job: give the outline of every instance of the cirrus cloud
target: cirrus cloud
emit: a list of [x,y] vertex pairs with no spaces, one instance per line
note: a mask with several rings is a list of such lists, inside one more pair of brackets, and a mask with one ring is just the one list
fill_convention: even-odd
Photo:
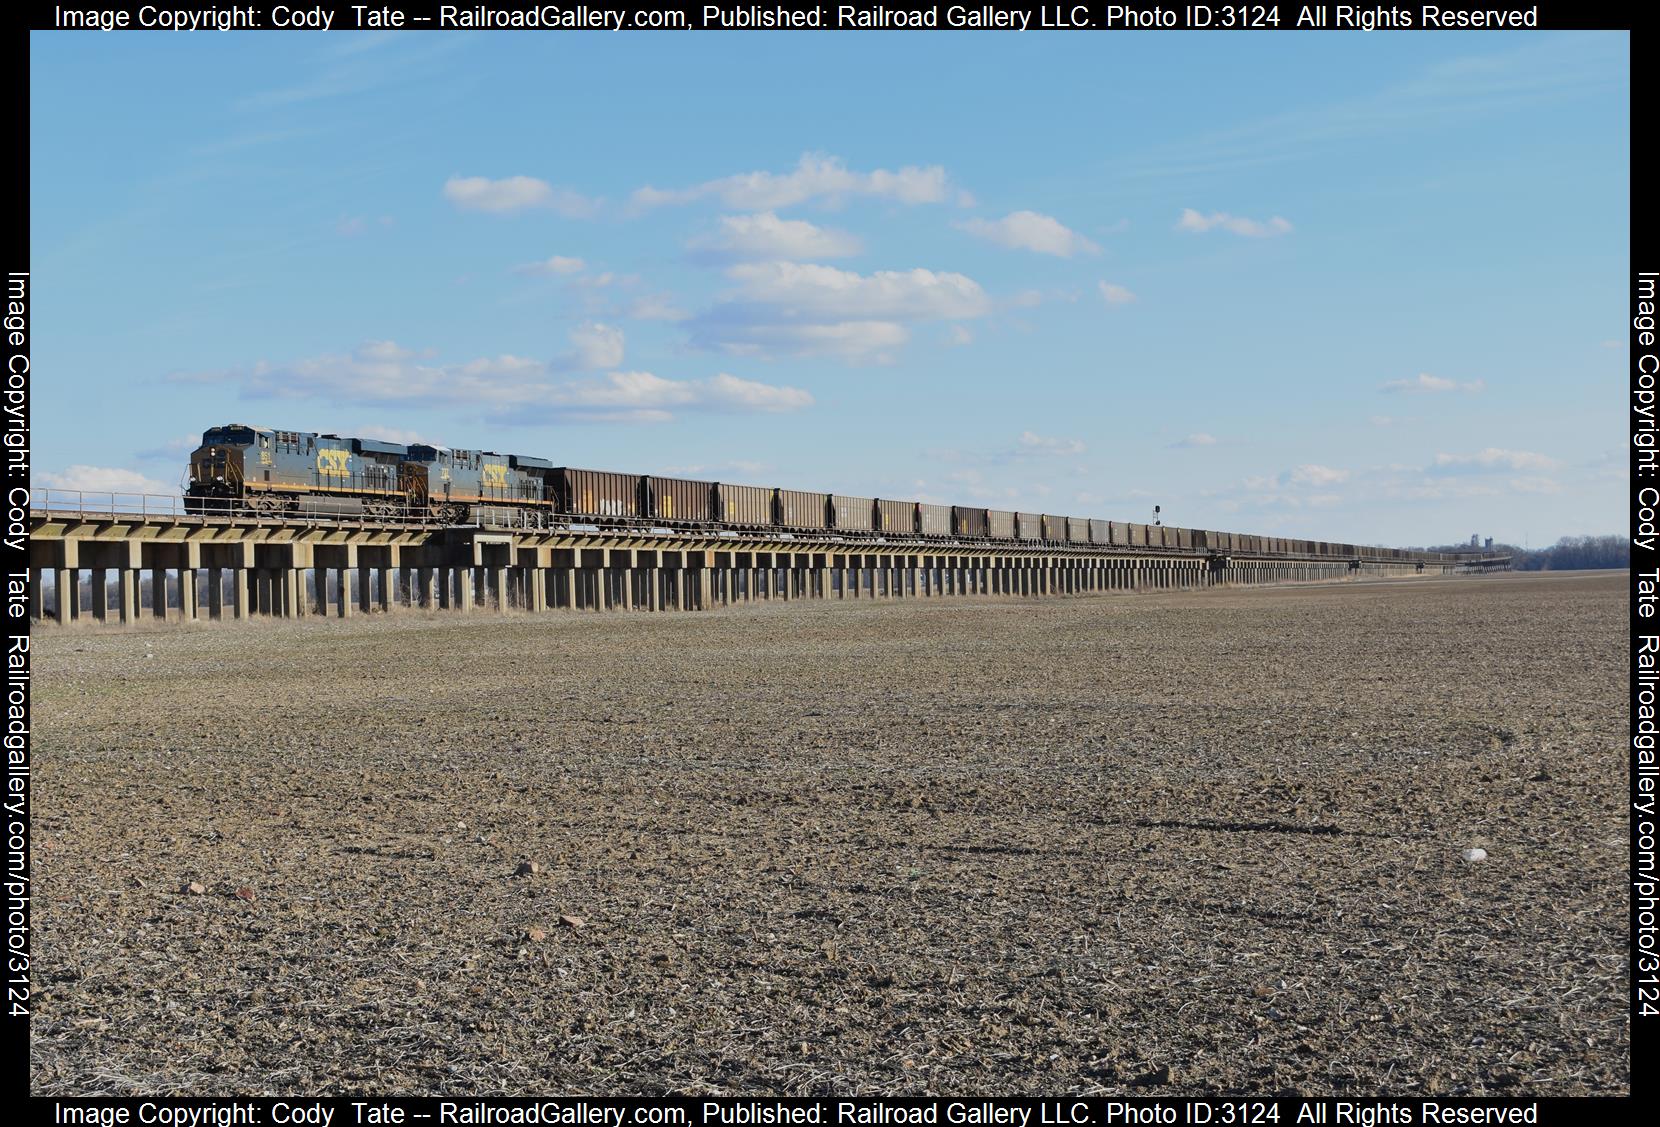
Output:
[[1483,391],[1486,386],[1484,380],[1479,379],[1462,383],[1427,373],[1419,373],[1416,377],[1391,380],[1381,385],[1380,390],[1389,393],[1420,394],[1436,394],[1457,391],[1476,393]]
[[1203,213],[1191,208],[1184,208],[1176,225],[1177,229],[1197,233],[1203,233],[1217,229],[1227,231],[1240,236],[1261,238],[1289,234],[1293,229],[1292,223],[1277,215],[1263,222],[1222,212]]
[[1439,472],[1540,471],[1555,469],[1561,464],[1557,460],[1541,454],[1525,451],[1489,447],[1471,454],[1437,453],[1434,462],[1434,469]]
[[580,273],[587,268],[584,258],[555,255],[547,259],[514,267],[516,273],[531,275],[566,276]]

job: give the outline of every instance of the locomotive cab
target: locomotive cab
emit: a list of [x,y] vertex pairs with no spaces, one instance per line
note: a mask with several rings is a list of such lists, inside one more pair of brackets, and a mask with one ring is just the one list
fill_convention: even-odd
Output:
[[269,433],[240,423],[211,429],[203,433],[201,446],[191,454],[188,496],[229,498],[242,496],[247,452],[263,442],[269,444]]

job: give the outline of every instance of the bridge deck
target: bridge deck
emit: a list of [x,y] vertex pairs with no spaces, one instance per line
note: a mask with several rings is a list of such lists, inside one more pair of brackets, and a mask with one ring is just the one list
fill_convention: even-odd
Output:
[[68,624],[90,617],[98,621],[210,617],[340,615],[409,606],[468,611],[482,606],[528,610],[699,609],[759,598],[881,598],[1050,594],[1399,576],[1508,567],[1508,559],[1406,561],[1363,550],[1351,558],[1063,543],[951,540],[885,536],[519,522],[460,526],[315,514],[281,517],[250,512],[189,513],[176,498],[116,497],[103,506],[46,498],[30,512],[30,614]]

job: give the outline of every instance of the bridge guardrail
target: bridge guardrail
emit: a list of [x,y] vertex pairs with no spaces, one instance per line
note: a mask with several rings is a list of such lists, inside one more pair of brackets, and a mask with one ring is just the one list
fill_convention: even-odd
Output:
[[[30,511],[87,520],[111,516],[149,518],[230,518],[271,522],[398,523],[441,527],[447,524],[424,505],[397,506],[389,513],[374,514],[328,511],[335,507],[326,498],[319,503],[304,503],[296,510],[262,510],[237,498],[186,498],[182,496],[43,488],[30,492]],[[479,507],[469,525],[477,528],[528,531],[576,530],[579,518],[527,510]],[[943,547],[947,545],[917,540],[917,547]],[[1151,549],[1154,554],[1179,554],[1183,550]],[[957,546],[977,546],[972,542],[952,541]],[[855,538],[847,543],[854,546],[865,541]],[[1054,545],[1057,549],[1090,546]],[[842,540],[841,535],[827,531],[826,535]],[[1448,563],[1459,562],[1449,558],[1433,562]]]
[[160,518],[201,517],[247,518],[280,521],[335,521],[357,519],[429,524],[436,522],[426,506],[398,506],[390,513],[375,515],[342,512],[327,500],[301,503],[297,509],[265,510],[237,498],[213,498],[46,488],[32,491],[30,501],[32,511],[74,516],[83,519],[109,515]]
[[186,516],[183,496],[90,491],[44,488],[30,491],[30,509],[36,511],[71,514],[84,518],[89,515],[114,514],[165,517]]

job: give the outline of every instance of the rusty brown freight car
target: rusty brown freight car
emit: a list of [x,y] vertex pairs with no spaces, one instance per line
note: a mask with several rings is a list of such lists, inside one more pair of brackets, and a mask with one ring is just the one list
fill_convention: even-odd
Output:
[[983,508],[953,507],[951,520],[954,534],[960,537],[983,538],[991,535],[989,527],[988,510]]
[[778,489],[777,494],[778,525],[787,528],[821,530],[830,527],[827,504],[828,496],[824,494],[794,490]]
[[721,483],[717,486],[719,505],[719,520],[730,525],[745,527],[771,527],[774,522],[774,488]]
[[878,530],[899,535],[916,535],[917,503],[912,501],[901,501],[878,499],[875,503],[875,512],[879,522]]
[[1073,543],[1089,543],[1089,523],[1085,518],[1066,517],[1066,541]]
[[988,509],[986,513],[988,526],[988,536],[993,539],[1006,540],[1012,540],[1016,538],[1016,514],[1012,512]]
[[947,505],[918,503],[918,523],[920,533],[925,536],[944,537],[952,535],[952,507]]
[[1043,528],[1043,539],[1048,541],[1065,542],[1067,526],[1065,517],[1049,514],[1042,514]]
[[872,531],[874,527],[875,500],[871,498],[865,498],[842,495],[830,495],[831,513],[831,527],[839,530],[858,531]]
[[1089,542],[1098,545],[1106,545],[1111,543],[1111,521],[1091,518],[1088,522],[1088,528]]
[[640,479],[635,475],[560,467],[549,471],[549,480],[559,511],[573,516],[586,517],[634,518],[642,516]]
[[1015,525],[1016,537],[1021,540],[1029,540],[1035,541],[1043,539],[1043,519],[1042,514],[1019,512],[1016,515]]
[[645,479],[647,515],[662,520],[697,523],[710,523],[714,518],[714,483],[665,477],[652,476]]

